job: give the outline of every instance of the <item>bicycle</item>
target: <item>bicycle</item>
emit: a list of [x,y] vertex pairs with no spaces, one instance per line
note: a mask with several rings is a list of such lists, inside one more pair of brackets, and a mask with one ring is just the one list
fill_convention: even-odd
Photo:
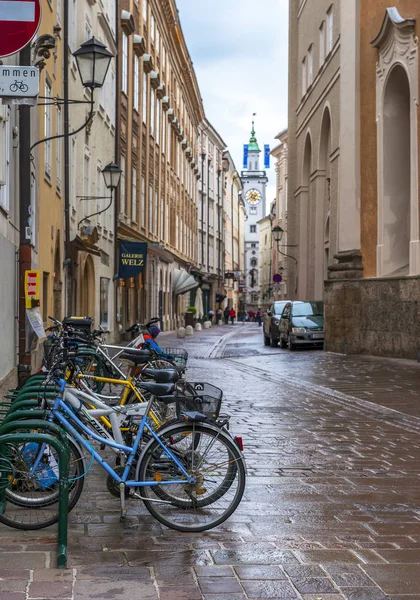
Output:
[[[122,521],[126,516],[126,502],[129,497],[141,500],[148,511],[162,524],[176,530],[186,532],[201,532],[215,527],[226,520],[236,509],[244,493],[246,472],[244,457],[232,438],[222,429],[203,420],[203,414],[196,411],[184,411],[184,423],[173,423],[155,432],[148,416],[153,404],[153,398],[148,403],[111,407],[95,399],[95,409],[90,412],[91,416],[107,416],[112,424],[112,436],[107,432],[102,436],[88,427],[76,413],[81,404],[78,397],[82,392],[66,386],[65,380],[59,380],[62,397],[58,396],[50,410],[48,420],[57,422],[87,454],[94,461],[98,462],[108,475],[108,488],[115,494],[119,491]],[[57,493],[57,466],[49,458],[53,456],[47,444],[40,444],[38,449],[23,454],[25,467],[19,474],[19,489],[15,492],[14,503],[8,494],[4,512],[0,517],[0,522],[16,528],[28,529],[27,512],[34,514],[34,508],[38,508],[39,522],[30,521],[30,529],[40,529],[58,521],[58,513],[52,514],[51,496]],[[120,424],[127,418],[140,420],[135,438],[130,446],[122,442]],[[91,440],[96,441],[114,450],[120,457],[123,465],[112,468],[106,460],[92,445]],[[37,489],[37,507],[28,508],[23,502],[17,503],[16,498],[24,488],[24,484]],[[82,493],[84,478],[79,476],[73,507]],[[45,519],[41,511],[48,506],[50,511]],[[10,470],[17,465],[11,456]],[[47,472],[49,479],[41,478],[39,474]],[[149,440],[144,444],[144,436],[146,429]],[[3,448],[3,456],[8,453]]]

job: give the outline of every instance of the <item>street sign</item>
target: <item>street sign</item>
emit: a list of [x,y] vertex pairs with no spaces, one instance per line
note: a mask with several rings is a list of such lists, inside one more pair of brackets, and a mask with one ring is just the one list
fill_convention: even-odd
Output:
[[273,282],[277,283],[281,283],[282,281],[282,275],[280,274],[277,274],[273,275]]
[[[39,92],[39,69],[36,67],[8,65],[0,65],[0,97],[28,98],[32,98],[37,96]],[[1,8],[1,0],[0,1],[0,10]]]
[[14,54],[18,52],[31,42],[39,27],[41,18],[40,0],[0,0],[0,58]]

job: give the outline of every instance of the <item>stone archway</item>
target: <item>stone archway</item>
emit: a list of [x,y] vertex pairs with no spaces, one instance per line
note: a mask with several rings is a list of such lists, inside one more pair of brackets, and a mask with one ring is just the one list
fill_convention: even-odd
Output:
[[404,19],[395,7],[386,9],[385,17],[378,35],[371,44],[378,49],[377,78],[378,167],[378,198],[377,275],[412,275],[420,273],[419,211],[418,198],[418,120],[417,115],[419,76],[418,42],[415,30],[415,19]]
[[383,228],[382,274],[386,275],[396,273],[409,274],[410,212],[410,91],[408,78],[402,66],[396,65],[391,72],[385,88],[383,110]]
[[90,255],[86,257],[81,284],[81,316],[87,316],[95,318],[95,273],[93,260]]
[[312,150],[312,142],[310,132],[308,132],[305,141],[300,198],[300,216],[299,239],[299,285],[298,290],[300,299],[306,299],[308,294],[308,265],[311,260],[311,245],[313,237],[311,223],[311,196]]
[[322,121],[320,139],[316,202],[315,233],[315,299],[322,299],[324,291],[324,281],[327,277],[328,272],[329,254],[325,250],[325,241],[326,225],[328,225],[328,247],[329,245],[329,217],[327,222],[327,216],[330,212],[331,170],[331,164],[330,160],[332,143],[331,141],[332,131],[331,115],[329,107],[326,106],[323,114]]

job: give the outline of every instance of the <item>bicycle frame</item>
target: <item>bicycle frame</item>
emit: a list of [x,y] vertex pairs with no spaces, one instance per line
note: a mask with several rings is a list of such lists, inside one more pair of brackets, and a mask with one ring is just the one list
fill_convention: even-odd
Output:
[[[118,484],[123,484],[128,487],[150,487],[160,485],[176,485],[194,482],[194,477],[188,474],[185,468],[170,449],[163,443],[159,437],[147,423],[147,416],[152,404],[152,399],[146,404],[126,408],[120,407],[109,407],[98,400],[96,403],[98,407],[97,412],[111,415],[119,412],[126,416],[140,413],[139,407],[144,411],[137,434],[131,448],[110,438],[105,439],[89,429],[65,403],[63,399],[57,396],[48,421],[57,420],[66,432],[79,442]],[[146,428],[162,448],[166,456],[172,460],[186,478],[170,481],[150,481],[144,482],[133,480],[127,480]],[[127,455],[128,458],[121,477],[77,430],[72,423],[85,432],[90,438]],[[46,444],[42,444],[31,470],[31,476],[35,473],[42,458]],[[61,384],[64,392],[65,382]],[[71,396],[67,395],[67,399],[71,401]]]

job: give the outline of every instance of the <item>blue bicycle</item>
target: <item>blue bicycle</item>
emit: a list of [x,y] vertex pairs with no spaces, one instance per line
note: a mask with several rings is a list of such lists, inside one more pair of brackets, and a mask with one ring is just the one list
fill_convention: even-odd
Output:
[[[75,506],[83,490],[84,476],[95,460],[106,471],[108,490],[120,499],[121,519],[125,519],[127,502],[133,499],[141,500],[146,508],[156,519],[169,528],[185,532],[201,532],[217,526],[228,518],[238,506],[244,493],[246,472],[244,457],[232,437],[219,427],[203,420],[201,413],[192,410],[183,414],[184,422],[175,422],[156,431],[149,417],[154,399],[150,399],[147,403],[122,406],[108,406],[100,400],[89,395],[91,406],[88,410],[82,403],[83,392],[69,386],[60,379],[62,394],[49,409],[48,419],[59,424],[67,432],[71,442],[71,484],[69,510]],[[0,516],[0,522],[19,529],[39,529],[58,522],[58,469],[56,452],[47,443],[37,444],[32,443],[13,448],[13,482],[7,491],[5,512]],[[118,457],[117,466],[111,467],[98,448],[98,444],[112,450]],[[102,416],[106,416],[112,424],[112,433],[98,430],[94,423]],[[121,438],[121,426],[122,422],[129,424],[133,433],[131,445]]]

